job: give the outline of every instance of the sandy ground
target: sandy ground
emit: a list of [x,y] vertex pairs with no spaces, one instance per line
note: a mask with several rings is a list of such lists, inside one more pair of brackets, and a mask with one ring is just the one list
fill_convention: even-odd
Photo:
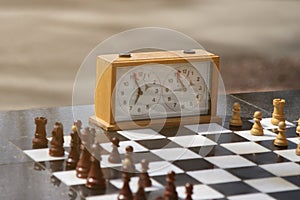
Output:
[[72,88],[78,68],[85,57],[97,44],[114,34],[133,28],[151,26],[168,28],[176,30],[188,35],[196,40],[208,50],[221,56],[222,76],[228,93],[239,92],[290,89],[300,89],[299,75],[300,71],[300,25],[300,1],[262,0],[228,0],[224,1],[216,0],[163,0],[159,1],[115,0],[111,1],[99,0],[90,1],[70,0],[49,1],[43,0],[12,0],[6,1],[0,0],[0,110],[9,110],[68,105],[72,105]]

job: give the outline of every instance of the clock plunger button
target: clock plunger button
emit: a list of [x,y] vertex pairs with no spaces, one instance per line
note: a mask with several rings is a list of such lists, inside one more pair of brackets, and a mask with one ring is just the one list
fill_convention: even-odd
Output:
[[188,54],[195,54],[196,52],[196,51],[191,49],[189,50],[184,50],[183,53]]
[[125,53],[121,53],[120,52],[119,57],[124,58],[130,58],[131,56],[132,55],[128,52],[123,52]]

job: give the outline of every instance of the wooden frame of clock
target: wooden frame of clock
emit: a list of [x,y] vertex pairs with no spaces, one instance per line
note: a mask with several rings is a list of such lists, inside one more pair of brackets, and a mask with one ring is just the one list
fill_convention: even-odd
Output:
[[[114,130],[151,127],[160,126],[177,126],[181,124],[220,122],[220,118],[216,116],[218,89],[219,63],[219,56],[208,52],[204,50],[192,50],[184,51],[164,51],[132,53],[101,55],[97,57],[96,76],[96,84],[94,100],[95,106],[95,115],[89,118],[90,122],[108,131]],[[164,117],[159,114],[154,114],[152,118],[146,113],[154,107],[155,112],[156,107],[163,108],[167,114]],[[201,108],[196,112],[194,106],[198,105],[201,99]],[[184,103],[177,103],[178,98],[184,98],[189,100],[180,100]],[[159,81],[167,81],[159,85]],[[194,69],[193,65],[199,66]],[[193,88],[190,90],[186,87]]]

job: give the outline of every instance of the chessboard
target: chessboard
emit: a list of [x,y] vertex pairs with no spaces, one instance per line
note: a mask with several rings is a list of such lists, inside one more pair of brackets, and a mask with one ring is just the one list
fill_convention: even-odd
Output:
[[[175,172],[176,178],[175,184],[179,199],[186,199],[186,183],[193,184],[193,199],[283,199],[299,199],[300,193],[300,156],[295,155],[295,150],[299,142],[296,132],[296,121],[286,121],[286,134],[288,142],[288,147],[278,147],[273,144],[278,132],[277,126],[271,124],[271,118],[262,118],[261,123],[264,130],[264,136],[254,136],[249,132],[253,124],[253,119],[243,119],[243,125],[237,128],[229,126],[228,119],[223,126],[215,123],[186,125],[179,128],[166,128],[159,130],[147,128],[148,129],[127,130],[112,132],[106,132],[102,130],[96,130],[95,139],[101,147],[101,166],[106,182],[106,190],[88,189],[85,185],[86,179],[76,178],[76,170],[66,170],[66,161],[70,147],[71,137],[65,133],[64,140],[65,155],[61,157],[53,157],[49,155],[49,148],[32,149],[32,140],[24,141],[15,143],[23,152],[35,162],[34,166],[35,170],[46,170],[50,172],[52,183],[58,187],[63,184],[69,187],[69,199],[96,199],[101,200],[116,199],[123,185],[122,174],[122,163],[113,164],[107,160],[113,147],[111,141],[114,137],[119,139],[119,152],[123,160],[126,153],[125,148],[129,145],[133,147],[132,157],[137,171],[141,172],[141,160],[146,159],[149,163],[148,173],[153,186],[144,188],[148,199],[155,199],[163,194],[167,184],[166,175],[171,171]],[[130,188],[133,194],[138,190],[139,173],[133,173],[130,182]]]

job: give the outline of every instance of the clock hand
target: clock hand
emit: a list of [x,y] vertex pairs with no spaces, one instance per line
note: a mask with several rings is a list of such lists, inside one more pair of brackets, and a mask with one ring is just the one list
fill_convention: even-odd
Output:
[[137,76],[135,72],[134,75],[134,79],[136,86],[137,84],[138,93],[137,91],[137,96],[134,103],[135,105],[142,94],[143,96],[143,91],[142,91],[140,86],[139,85],[137,81]]
[[181,73],[180,69],[179,71],[178,69],[177,76],[177,82],[178,80],[181,86],[182,86],[182,90],[179,91],[186,91],[187,89],[180,78],[181,76],[180,72]]

